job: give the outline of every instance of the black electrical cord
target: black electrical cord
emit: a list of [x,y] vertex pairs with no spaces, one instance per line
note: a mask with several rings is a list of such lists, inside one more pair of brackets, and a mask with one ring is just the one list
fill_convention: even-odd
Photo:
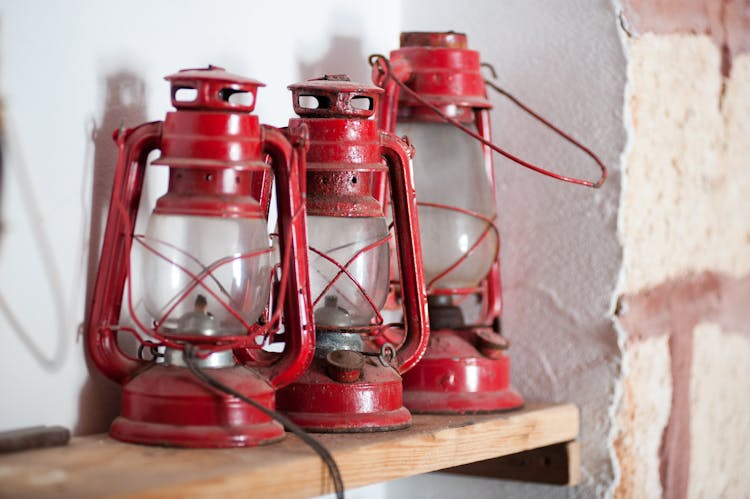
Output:
[[286,430],[296,435],[319,455],[326,465],[332,478],[337,499],[344,499],[344,486],[340,471],[336,462],[328,449],[284,415],[268,408],[220,382],[205,372],[196,362],[198,358],[197,354],[198,348],[192,345],[186,345],[183,356],[189,370],[194,376],[207,385],[217,390],[237,398],[250,405],[283,425]]

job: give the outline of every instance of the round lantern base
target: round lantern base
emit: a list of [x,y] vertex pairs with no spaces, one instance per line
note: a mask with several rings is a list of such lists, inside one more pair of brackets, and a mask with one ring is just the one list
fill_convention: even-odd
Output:
[[[185,368],[174,366],[155,365],[138,374],[123,387],[122,414],[112,424],[110,433],[113,438],[131,443],[196,448],[222,448],[258,446],[278,441],[284,437],[284,429],[281,425],[250,405],[234,397],[217,392],[197,379]],[[274,391],[267,381],[254,372],[244,367],[206,369],[207,373],[222,383],[269,408],[274,409]]]
[[111,425],[110,434],[113,438],[126,442],[139,444],[165,446],[193,448],[227,448],[250,447],[269,444],[282,440],[285,434],[282,426],[274,421],[265,423],[248,425],[216,426],[197,425],[189,426],[181,426],[135,421],[119,416]]
[[306,373],[295,382],[277,392],[277,408],[298,425],[311,432],[342,433],[373,432],[396,430],[410,426],[412,420],[410,412],[403,406],[402,391],[402,379],[394,369],[376,364],[377,360],[369,359],[365,364],[358,380],[350,383],[338,382],[327,376],[323,360],[316,359]]
[[398,430],[408,428],[412,423],[411,413],[404,407],[391,411],[382,411],[371,413],[343,413],[329,414],[294,412],[284,413],[293,421],[308,432],[315,433],[368,433]]
[[404,404],[412,413],[439,414],[465,414],[499,412],[523,407],[523,397],[510,386],[510,362],[507,355],[494,355],[492,359],[481,354],[474,344],[474,335],[471,331],[445,330],[431,331],[430,343],[424,357],[417,365],[404,375]]
[[404,394],[405,405],[415,414],[471,414],[494,413],[514,410],[523,407],[524,402],[520,394],[510,387],[506,389],[490,392],[446,393],[438,393],[434,391],[409,391]]

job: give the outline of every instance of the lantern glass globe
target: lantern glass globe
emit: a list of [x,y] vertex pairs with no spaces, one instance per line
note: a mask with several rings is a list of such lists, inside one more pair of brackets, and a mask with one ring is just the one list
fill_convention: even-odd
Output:
[[[270,286],[271,258],[268,252],[250,257],[246,255],[271,247],[265,220],[261,218],[224,218],[162,214],[151,214],[143,242],[160,254],[148,251],[143,252],[141,268],[145,309],[154,321],[168,315],[160,325],[160,331],[175,334],[218,336],[246,334],[243,324],[220,303],[217,297],[229,306],[249,324],[256,323],[268,302]],[[196,284],[196,280],[190,274],[199,278],[202,284]]]
[[[487,169],[482,146],[474,139],[450,124],[425,122],[401,122],[397,127],[397,135],[407,135],[417,151],[413,161],[423,256],[423,263],[426,281],[430,283],[471,249],[489,227],[489,221],[443,207],[427,206],[423,203],[433,203],[462,209],[477,213],[493,221],[497,214],[495,194],[492,189],[492,173]],[[494,262],[499,242],[497,233],[490,228],[485,237],[458,266],[432,285],[433,289],[475,288],[488,273]]]
[[[347,327],[368,326],[375,317],[374,305],[378,311],[383,308],[389,291],[390,269],[389,265],[390,253],[388,241],[357,255],[361,250],[388,237],[388,228],[384,217],[339,217],[310,215],[308,219],[308,238],[310,247],[345,265],[351,260],[346,270],[362,287],[372,301],[372,306],[357,285],[345,273],[340,275],[340,268],[314,251],[310,251],[310,279],[312,298],[317,301],[314,307],[315,323],[319,326]],[[335,278],[335,283],[325,292],[329,284]]]

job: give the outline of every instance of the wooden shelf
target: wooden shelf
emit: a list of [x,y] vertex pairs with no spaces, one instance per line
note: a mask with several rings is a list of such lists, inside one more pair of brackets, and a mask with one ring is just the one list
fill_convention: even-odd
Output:
[[[305,444],[291,434],[281,443],[258,448],[222,450],[180,449],[131,445],[115,441],[104,435],[73,438],[69,446],[9,454],[0,457],[0,496],[14,498],[39,497],[74,498],[97,497],[231,497],[251,495],[255,497],[306,497],[332,492],[332,484],[324,464]],[[415,416],[412,427],[401,431],[363,434],[325,434],[316,435],[330,450],[339,464],[346,488],[351,488],[496,458],[556,444],[565,444],[576,439],[579,428],[579,411],[574,405],[529,404],[525,409],[502,414],[465,416]],[[574,452],[573,459],[563,465],[578,470]]]

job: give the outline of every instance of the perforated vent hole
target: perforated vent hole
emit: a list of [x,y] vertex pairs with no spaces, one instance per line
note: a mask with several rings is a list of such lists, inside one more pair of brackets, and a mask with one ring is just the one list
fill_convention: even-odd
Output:
[[179,87],[174,90],[174,95],[173,99],[177,102],[194,102],[198,95],[197,89],[190,87]]
[[304,95],[300,95],[298,99],[298,107],[306,109],[328,109],[331,107],[331,103],[330,99],[324,96]]
[[373,110],[373,100],[371,97],[361,96],[356,96],[351,99],[351,104],[354,109],[363,110]]
[[253,105],[254,100],[254,96],[252,93],[245,90],[240,90],[229,88],[224,88],[219,91],[220,99],[233,105],[249,107]]

